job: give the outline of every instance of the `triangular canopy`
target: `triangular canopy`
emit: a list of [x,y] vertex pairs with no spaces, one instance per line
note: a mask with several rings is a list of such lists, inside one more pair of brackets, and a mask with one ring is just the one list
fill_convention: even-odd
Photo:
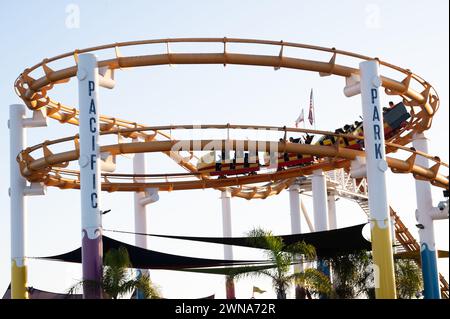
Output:
[[[113,248],[117,249],[121,246],[127,249],[133,267],[141,269],[179,269],[194,268],[257,264],[261,264],[268,263],[268,261],[258,260],[228,260],[199,258],[174,255],[141,248],[103,236],[103,249],[104,253]],[[354,226],[335,230],[302,234],[286,235],[282,236],[284,243],[288,245],[299,241],[303,241],[314,246],[319,257],[329,257],[361,250],[371,250],[371,243],[366,240],[362,235],[362,230],[366,223]],[[215,237],[192,237],[163,235],[143,234],[146,235],[167,238],[187,240],[212,243],[252,247],[246,237],[227,238]],[[64,254],[42,258],[81,263],[81,247],[70,252]]]
[[[310,233],[286,235],[281,235],[283,242],[287,245],[302,241],[315,247],[317,255],[321,257],[330,257],[342,254],[346,254],[362,250],[371,251],[371,243],[364,238],[362,234],[362,231],[366,223],[349,227],[326,231],[322,231]],[[199,237],[177,236],[168,235],[144,234],[145,235],[166,238],[186,240],[203,242],[221,244],[249,247],[254,247],[249,242],[247,237]]]
[[[209,259],[181,256],[159,252],[138,247],[104,236],[102,237],[104,254],[112,248],[117,249],[122,246],[128,251],[131,263],[134,268],[145,269],[172,269],[191,268],[210,267],[236,265],[267,263],[267,261],[247,260],[239,260],[239,261],[215,259]],[[70,262],[81,263],[81,248],[78,248],[70,252],[64,254],[46,257],[42,259],[50,259]]]

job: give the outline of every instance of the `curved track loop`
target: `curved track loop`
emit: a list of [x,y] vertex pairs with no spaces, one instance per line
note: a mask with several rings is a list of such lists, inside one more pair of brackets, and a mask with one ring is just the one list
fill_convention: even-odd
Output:
[[[358,63],[364,60],[375,59],[370,57],[335,49],[280,41],[222,38],[184,38],[180,39],[162,39],[117,43],[78,50],[47,59],[23,72],[15,82],[16,91],[30,109],[35,110],[45,107],[47,116],[63,123],[78,125],[78,110],[54,100],[47,95],[54,85],[66,83],[76,75],[78,53],[95,52],[111,56],[98,62],[99,67],[113,70],[145,66],[180,64],[232,64],[290,68],[317,72],[322,76],[334,75],[349,77],[359,74]],[[408,124],[389,141],[401,145],[409,144],[413,135],[430,128],[433,116],[439,107],[439,97],[433,87],[420,77],[409,71],[376,58],[380,63],[382,72],[396,73],[396,79],[382,75],[382,84],[387,94],[400,96],[406,106],[410,107],[411,118]],[[106,116],[101,116],[101,128],[103,132],[114,131],[127,137],[144,139],[144,145],[161,137],[170,144],[171,136],[158,130],[150,134],[137,130],[145,125]],[[233,189],[234,195],[249,198],[245,192],[262,199],[267,194],[278,193],[291,183],[293,179],[267,185],[261,188],[242,186]],[[219,48],[218,53],[172,53],[168,47],[187,44],[192,46],[200,44]],[[143,53],[148,53],[151,48],[156,54],[146,54],[135,56],[125,56],[121,54],[120,49],[124,50],[128,47],[142,47]],[[327,56],[326,61],[304,59],[300,55],[308,51]],[[172,153],[172,158],[176,158],[180,165],[191,172],[196,174],[196,168],[188,162],[180,161],[181,155]],[[263,46],[276,50],[278,54],[270,55],[254,54],[255,49],[259,49]],[[443,183],[435,179],[429,169],[425,174],[415,173],[442,187]],[[352,65],[343,65],[336,63],[341,57],[352,61]],[[296,52],[296,56],[286,56],[286,48]],[[400,172],[407,172],[404,165],[400,168],[390,166]],[[196,175],[202,179],[197,183],[205,183],[208,177]],[[437,173],[440,164],[430,169]],[[399,149],[387,147],[388,153]],[[66,67],[54,67],[65,63]],[[41,174],[42,179],[44,173],[34,173],[34,176]],[[48,167],[46,173],[51,174]],[[54,173],[59,169],[55,168]]]
[[[197,173],[177,174],[161,174],[145,175],[145,182],[135,182],[136,175],[130,174],[103,174],[103,191],[141,191],[149,187],[156,187],[163,191],[212,188],[237,186],[241,196],[248,199],[255,198],[263,198],[280,192],[280,187],[285,189],[296,177],[311,174],[313,170],[320,168],[326,171],[338,168],[348,168],[352,160],[359,156],[363,157],[365,152],[339,147],[339,143],[332,146],[310,145],[285,142],[262,141],[226,140],[208,140],[154,141],[123,143],[102,146],[100,151],[114,155],[147,152],[162,152],[170,154],[171,150],[181,148],[190,151],[200,151],[214,145],[216,152],[226,148],[226,144],[235,149],[238,145],[247,150],[251,146],[256,147],[255,151],[270,150],[271,144],[280,152],[284,152],[315,155],[319,157],[318,161],[314,164],[302,167],[296,167],[281,171],[267,170],[256,175],[232,177],[221,179],[204,179],[205,175]],[[18,157],[22,174],[31,182],[43,182],[48,185],[63,188],[79,188],[79,175],[77,171],[65,169],[69,162],[79,159],[78,140],[77,136],[45,142],[26,149]],[[433,157],[400,145],[390,143],[386,146],[405,154],[406,159],[387,157],[387,163],[394,173],[411,173],[416,178],[430,181],[434,185],[439,187],[448,188],[448,178],[439,169],[448,168],[448,164],[441,162],[438,157]],[[349,136],[327,132],[292,128],[259,126],[255,129],[264,128],[273,132],[305,132],[343,137]],[[153,131],[161,130],[192,129],[198,130],[198,127],[189,125],[161,127],[150,127],[145,129]],[[225,126],[219,125],[204,125],[202,129],[215,129],[226,128],[227,136],[230,129],[238,128],[243,129],[252,127],[243,125],[237,126],[229,124]],[[414,163],[417,156],[425,156],[435,164],[430,168],[422,167]],[[68,142],[72,143],[68,151],[54,153],[50,150],[51,146]],[[257,191],[256,187],[241,188],[245,185],[267,182],[277,184],[267,185],[265,193]],[[38,151],[45,155],[40,158],[34,159],[31,154]],[[103,135],[117,134],[117,131],[101,133]],[[192,166],[196,164],[188,162],[192,158],[188,157],[184,160]]]

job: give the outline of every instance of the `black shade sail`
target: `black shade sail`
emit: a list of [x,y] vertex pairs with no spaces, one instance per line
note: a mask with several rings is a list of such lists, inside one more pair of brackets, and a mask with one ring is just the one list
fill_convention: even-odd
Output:
[[[283,238],[283,242],[287,245],[302,241],[315,247],[317,255],[321,257],[329,257],[351,253],[357,251],[365,250],[370,251],[371,249],[371,243],[362,236],[362,230],[367,223],[357,225],[328,231],[323,231],[310,233],[286,235],[278,236]],[[144,234],[150,236],[175,239],[187,240],[211,243],[231,245],[247,247],[254,247],[249,242],[247,237],[232,237],[227,238],[217,237],[198,237],[176,236],[166,235]]]
[[[103,235],[103,250],[104,254],[113,248],[117,249],[122,246],[128,251],[131,263],[134,268],[145,269],[170,269],[193,268],[238,265],[256,264],[267,263],[267,261],[247,260],[243,260],[235,261],[231,260],[209,259],[181,256],[159,252],[138,247],[119,241],[113,239]],[[46,257],[42,257],[42,259],[47,259],[58,260],[68,262],[81,263],[81,247],[70,252],[64,254]]]
[[[82,294],[67,294],[50,292],[37,289],[32,287],[28,287],[28,295],[29,299],[82,299]],[[2,299],[11,299],[11,285],[9,285]]]
[[[117,249],[121,246],[125,247],[129,254],[133,267],[141,269],[182,269],[212,267],[238,265],[249,265],[266,264],[270,261],[256,260],[231,260],[209,259],[174,255],[141,248],[103,236],[103,249],[104,253],[113,248]],[[355,226],[328,231],[317,232],[304,234],[285,235],[281,236],[285,244],[288,245],[296,242],[303,241],[314,246],[319,257],[329,257],[351,253],[355,251],[366,250],[371,250],[371,243],[362,236],[362,229],[367,224],[361,224]],[[196,237],[143,234],[143,235],[174,239],[189,240],[193,241],[249,247],[253,247],[248,241],[246,237],[223,238],[221,237]],[[81,263],[81,248],[79,248],[67,253],[43,258],[63,261]]]

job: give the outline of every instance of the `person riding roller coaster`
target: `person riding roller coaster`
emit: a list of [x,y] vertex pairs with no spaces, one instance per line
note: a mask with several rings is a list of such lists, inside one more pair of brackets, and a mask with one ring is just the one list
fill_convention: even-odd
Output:
[[[217,176],[224,179],[227,176],[256,174],[263,167],[272,168],[271,161],[271,155],[265,152],[260,164],[257,153],[250,154],[250,152],[234,151],[233,158],[224,151],[221,151],[220,159],[216,161],[211,161],[211,157],[215,159],[215,153],[205,155],[198,161],[197,168],[200,173],[208,174],[211,176]],[[356,121],[352,124],[347,124],[342,127],[335,130],[335,134],[339,134],[348,135],[345,137],[339,137],[332,135],[327,135],[323,136],[316,142],[314,142],[315,145],[330,146],[339,144],[339,147],[348,148],[356,150],[364,150],[364,141],[356,138],[357,137],[362,137],[364,132],[362,121]],[[402,102],[396,104],[390,103],[391,107],[383,111],[384,123],[384,131],[386,142],[401,130],[406,125],[410,115]],[[300,167],[314,163],[319,158],[310,154],[306,154],[282,152],[276,158],[276,169],[281,170],[293,167]],[[284,138],[279,139],[279,143],[297,143],[312,144],[315,136],[306,133],[302,142],[302,137],[298,138],[290,137],[288,141],[286,135],[287,130],[285,128]],[[355,136],[355,138],[350,137]]]

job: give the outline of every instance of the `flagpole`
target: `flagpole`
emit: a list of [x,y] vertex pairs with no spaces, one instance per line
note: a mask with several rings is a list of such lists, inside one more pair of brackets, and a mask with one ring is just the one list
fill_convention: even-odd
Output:
[[316,128],[315,113],[313,95],[313,89],[311,88],[310,98],[309,105],[309,110],[308,119],[310,123],[311,127],[312,125],[315,130]]
[[313,93],[313,89],[311,87],[311,100],[313,111],[313,116],[314,130],[316,130],[316,115],[314,101]]

